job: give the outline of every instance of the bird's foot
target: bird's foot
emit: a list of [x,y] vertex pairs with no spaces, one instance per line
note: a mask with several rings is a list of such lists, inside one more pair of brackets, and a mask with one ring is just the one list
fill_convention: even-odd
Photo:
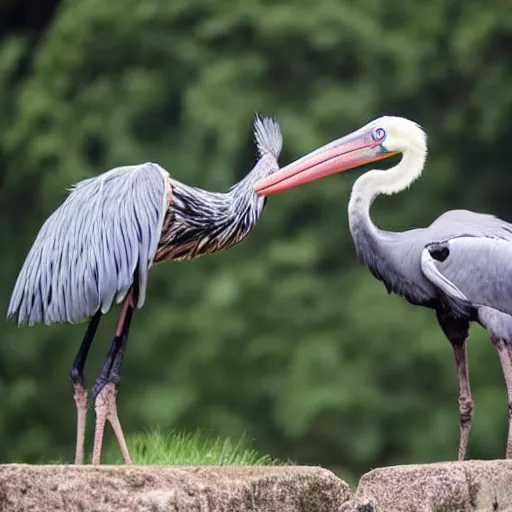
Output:
[[117,393],[117,388],[115,384],[111,383],[106,383],[96,397],[95,403],[96,421],[92,461],[92,464],[100,464],[105,424],[107,420],[110,422],[117,440],[125,463],[130,464],[132,463],[121,426],[118,416],[116,399]]
[[73,385],[74,391],[73,397],[75,402],[77,413],[77,430],[76,439],[75,460],[75,464],[84,464],[84,453],[85,431],[86,425],[87,403],[87,398],[88,394],[87,391],[81,383],[76,383]]

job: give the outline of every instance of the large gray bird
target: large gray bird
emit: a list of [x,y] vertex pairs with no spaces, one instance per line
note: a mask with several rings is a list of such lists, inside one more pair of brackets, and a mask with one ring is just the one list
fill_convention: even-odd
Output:
[[459,384],[460,437],[458,455],[459,460],[464,460],[472,422],[473,402],[470,388],[466,353],[466,342],[470,322],[475,321],[487,329],[499,356],[507,388],[509,427],[506,454],[507,458],[512,458],[512,315],[512,225],[493,216],[464,210],[448,211],[426,228],[414,229],[398,233],[380,230],[370,219],[370,207],[379,194],[391,195],[405,189],[422,174],[427,155],[427,136],[415,122],[399,117],[381,117],[350,134],[320,148],[256,183],[255,188],[259,195],[267,196],[326,176],[400,153],[402,158],[398,165],[388,170],[371,170],[360,177],[354,184],[348,208],[350,228],[359,257],[377,279],[384,283],[389,293],[394,292],[412,304],[428,307],[435,311],[439,324],[453,347]]
[[141,308],[145,300],[149,271],[154,264],[170,260],[186,260],[231,247],[244,239],[250,234],[265,206],[266,199],[257,195],[253,188],[256,181],[278,170],[277,160],[282,148],[282,137],[278,123],[271,119],[255,117],[254,133],[259,153],[259,160],[249,174],[226,193],[211,193],[176,181],[159,165],[152,163],[115,168],[99,176],[79,182],[64,202],[48,219],[42,227],[17,278],[8,309],[8,318],[15,318],[18,324],[69,322],[76,323],[91,320],[70,372],[77,411],[77,431],[75,463],[83,463],[87,396],[83,374],[85,362],[101,317],[116,304],[122,303],[118,326],[105,363],[92,391],[95,402],[96,421],[92,462],[97,465],[100,461],[104,427],[107,420],[111,423],[125,461],[131,462],[117,413],[116,398],[122,360],[124,355],[132,314],[135,307]]

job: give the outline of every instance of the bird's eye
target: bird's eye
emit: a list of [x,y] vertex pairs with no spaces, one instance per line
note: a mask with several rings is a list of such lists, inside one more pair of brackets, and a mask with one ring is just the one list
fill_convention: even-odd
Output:
[[387,135],[385,129],[380,127],[378,127],[373,129],[372,134],[373,141],[380,142],[384,141]]

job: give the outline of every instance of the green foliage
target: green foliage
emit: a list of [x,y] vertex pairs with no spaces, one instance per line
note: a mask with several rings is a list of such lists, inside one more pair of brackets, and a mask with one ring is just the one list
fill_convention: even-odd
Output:
[[[254,111],[278,117],[284,134],[282,164],[385,113],[407,116],[422,124],[429,134],[430,157],[425,176],[407,194],[379,200],[372,211],[378,225],[394,230],[427,224],[446,209],[463,207],[497,213],[511,220],[509,167],[512,155],[509,139],[512,15],[504,2],[422,0],[304,1],[114,0],[109,2],[64,0],[34,38],[33,23],[4,30],[0,46],[0,235],[2,249],[0,306],[5,312],[15,276],[38,229],[72,183],[118,165],[153,160],[165,166],[174,177],[191,184],[216,190],[226,188],[250,170],[256,156],[250,128]],[[204,431],[236,439],[246,431],[261,452],[300,463],[322,463],[350,478],[376,465],[454,459],[458,434],[457,385],[451,350],[430,311],[412,307],[386,291],[356,260],[346,221],[346,202],[356,173],[347,173],[271,198],[258,228],[246,242],[228,251],[191,262],[162,265],[153,270],[146,306],[134,315],[118,402],[126,433],[155,428]],[[0,460],[34,461],[72,457],[75,424],[74,407],[66,375],[86,326],[41,326],[20,329],[5,324],[0,345]],[[470,458],[503,457],[506,434],[506,399],[499,363],[485,332],[474,327],[468,351],[476,409],[469,454]],[[108,349],[116,320],[114,311],[102,323],[87,366],[88,385],[92,384]],[[54,8],[41,2],[46,15]]]
[[[246,438],[242,436],[236,443],[229,439],[209,438],[197,431],[192,434],[174,432],[167,434],[156,432],[134,434],[126,440],[134,464],[190,465],[236,465],[240,466],[269,465],[281,464],[280,462],[267,455],[260,456],[252,447]],[[104,458],[104,463],[117,464],[122,463],[122,458],[118,455],[118,446],[112,443]]]

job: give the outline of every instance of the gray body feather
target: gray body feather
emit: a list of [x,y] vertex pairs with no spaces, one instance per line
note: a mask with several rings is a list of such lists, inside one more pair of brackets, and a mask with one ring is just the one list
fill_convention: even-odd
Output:
[[114,302],[122,301],[133,284],[135,271],[138,277],[138,307],[144,303],[148,275],[158,243],[164,217],[167,173],[159,165],[147,163],[141,165],[116,168],[97,177],[85,180],[74,186],[65,201],[45,222],[29,252],[15,284],[8,310],[8,317],[16,317],[19,324],[28,323],[81,322],[99,310],[106,313]]
[[[367,215],[361,211],[351,214],[351,229],[359,257],[369,268],[376,277],[384,283],[388,291],[398,294],[413,304],[429,307],[442,312],[455,319],[477,320],[496,335],[512,334],[512,289],[510,277],[512,277],[512,225],[494,216],[463,210],[453,210],[443,214],[427,227],[395,233],[381,230],[375,227]],[[434,259],[428,248],[441,250],[446,246],[450,253],[442,263]],[[434,255],[442,254],[434,251]]]
[[[428,268],[432,273],[432,280],[441,278],[439,286],[455,298],[459,297],[475,305],[491,307],[512,315],[512,241],[501,238],[466,236],[459,236],[428,247],[422,253],[422,267]],[[447,251],[439,256],[434,251],[442,251],[445,247]]]
[[45,222],[28,254],[16,281],[6,316],[22,324],[66,322],[75,323],[86,320],[100,310],[104,313],[124,298],[135,285],[138,308],[144,304],[149,270],[158,261],[188,259],[232,246],[250,234],[266,202],[254,192],[252,185],[257,179],[278,169],[277,159],[283,144],[278,122],[257,117],[254,129],[260,159],[248,176],[224,194],[217,194],[190,187],[175,180],[159,165],[151,163],[117,168],[77,184],[63,203]]

